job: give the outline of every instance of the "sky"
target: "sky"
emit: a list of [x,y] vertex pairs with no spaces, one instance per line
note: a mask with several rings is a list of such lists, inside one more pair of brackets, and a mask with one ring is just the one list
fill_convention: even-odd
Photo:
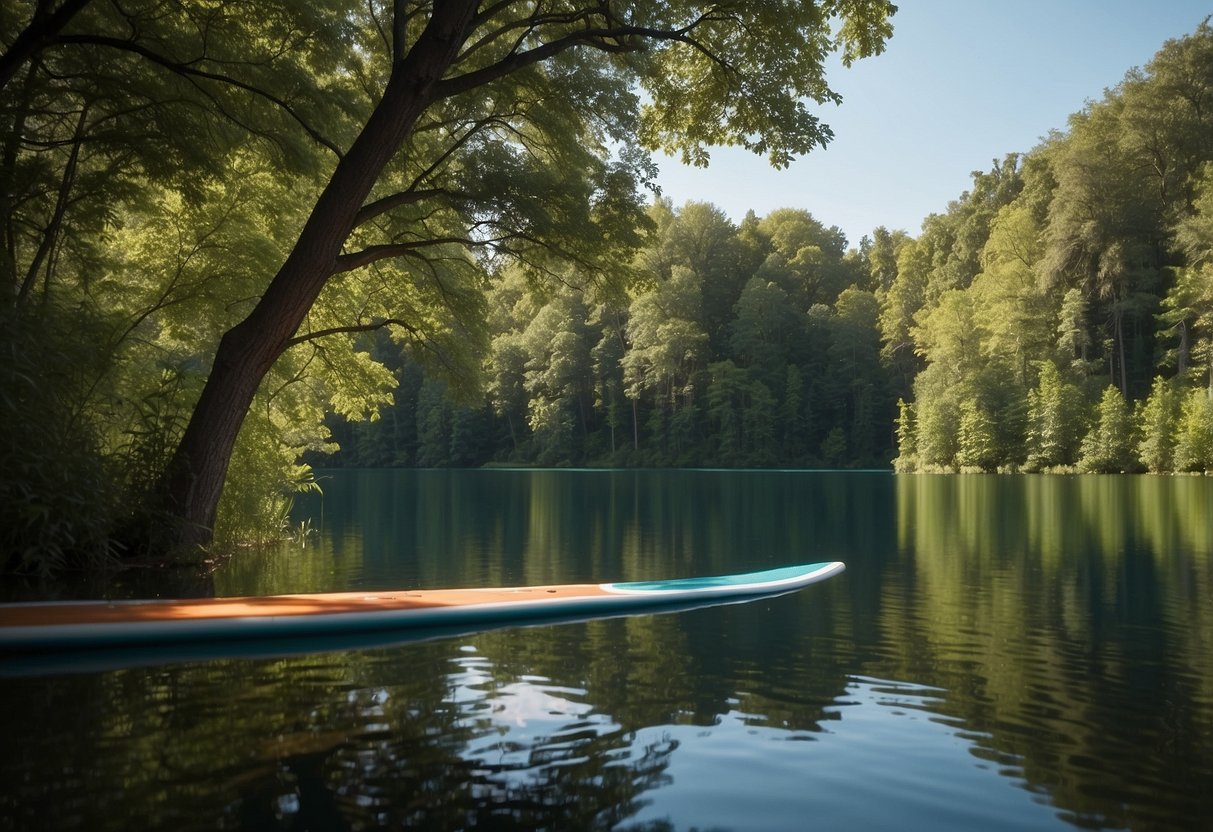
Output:
[[737,222],[751,209],[761,216],[780,206],[807,209],[823,224],[841,227],[852,246],[879,225],[917,235],[927,214],[945,212],[948,203],[970,187],[972,171],[989,169],[1009,152],[1028,152],[1053,130],[1066,130],[1068,117],[1118,84],[1130,68],[1144,66],[1168,39],[1190,34],[1213,9],[1213,0],[1050,0],[897,0],[893,37],[882,55],[857,62],[848,69],[833,61],[829,82],[844,97],[843,104],[812,108],[834,131],[834,141],[778,172],[764,159],[736,148],[714,149],[708,169],[690,168],[667,156],[658,156],[661,192],[678,206],[689,200],[715,203]]

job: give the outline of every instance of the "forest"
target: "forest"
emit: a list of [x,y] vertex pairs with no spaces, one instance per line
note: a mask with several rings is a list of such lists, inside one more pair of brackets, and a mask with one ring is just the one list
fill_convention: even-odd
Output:
[[504,269],[493,277],[488,294],[490,338],[473,396],[458,396],[445,375],[431,372],[380,338],[367,348],[401,383],[376,421],[328,423],[342,450],[316,464],[436,467],[495,463],[550,466],[886,467],[891,461],[900,471],[1209,471],[1213,469],[1213,33],[1208,24],[1170,44],[1029,152],[1010,154],[972,177],[972,188],[925,221],[918,237],[880,227],[849,249],[845,235],[800,209],[786,208],[736,224],[712,204],[653,202],[629,292],[602,298],[589,276],[572,271],[538,292],[520,270]]
[[713,146],[740,145],[782,168],[834,139],[821,114],[841,100],[826,79],[825,56],[847,65],[883,52],[897,8],[885,0],[832,0],[811,4],[419,2],[409,0],[16,2],[0,19],[0,468],[0,570],[36,571],[143,556],[179,558],[280,536],[294,494],[317,488],[313,466],[674,466],[889,467],[905,470],[1213,470],[1213,37],[1207,20],[1088,106],[1037,148],[1005,156],[915,234],[880,227],[854,245],[838,229],[794,206],[735,222],[717,208],[658,193],[653,151],[707,165]]
[[[712,204],[688,203],[675,211],[668,200],[657,199],[646,215],[650,240],[632,265],[636,275],[626,295],[604,297],[587,278],[571,270],[558,282],[537,292],[519,269],[507,269],[495,277],[487,294],[489,340],[473,395],[461,397],[446,376],[425,371],[382,338],[369,346],[374,356],[393,368],[401,382],[392,405],[381,409],[378,420],[352,423],[332,418],[329,424],[341,447],[335,459],[354,466],[468,466],[494,463],[551,466],[885,466],[891,457],[893,392],[888,370],[880,358],[879,305],[866,254],[850,251],[840,230],[824,226],[803,210],[783,209],[758,220],[752,213],[738,226]],[[880,230],[880,245],[890,249],[896,239]]]

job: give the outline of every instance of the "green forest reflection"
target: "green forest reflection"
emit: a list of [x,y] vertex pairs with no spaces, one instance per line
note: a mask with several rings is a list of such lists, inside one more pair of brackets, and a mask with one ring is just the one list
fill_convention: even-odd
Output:
[[881,617],[889,642],[901,648],[886,671],[893,678],[912,678],[945,688],[943,710],[991,734],[989,753],[1022,760],[1028,781],[1048,790],[1053,802],[1080,824],[1154,828],[1186,818],[1210,817],[1213,799],[1190,778],[1213,767],[1213,482],[1200,477],[897,476],[898,536],[901,557],[909,561],[898,583],[886,583]]
[[856,549],[887,548],[893,497],[888,473],[833,475],[759,472],[629,471],[441,471],[361,470],[322,473],[323,497],[303,495],[294,517],[318,529],[302,554],[297,545],[234,560],[214,580],[220,595],[336,590],[353,586],[378,588],[489,586],[648,579],[744,571],[773,565],[843,559]]

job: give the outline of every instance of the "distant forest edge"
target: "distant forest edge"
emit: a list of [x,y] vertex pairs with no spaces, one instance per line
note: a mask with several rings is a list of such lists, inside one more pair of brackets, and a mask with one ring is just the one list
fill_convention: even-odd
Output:
[[385,338],[375,340],[372,357],[392,367],[400,381],[393,406],[382,409],[376,421],[349,423],[335,419],[329,424],[342,449],[335,458],[348,465],[472,466],[493,462],[530,465],[719,466],[887,465],[891,457],[895,389],[880,354],[879,309],[863,255],[846,250],[846,237],[799,210],[781,209],[760,220],[751,215],[738,227],[712,205],[691,203],[676,211],[660,200],[650,211],[655,233],[636,261],[636,278],[629,296],[602,298],[574,272],[542,291],[531,286],[521,269],[508,269],[495,278],[488,295],[491,340],[477,392],[472,397],[453,395],[444,375],[425,372]]
[[487,297],[489,326],[480,376],[412,357],[384,335],[369,336],[363,347],[399,381],[393,397],[367,422],[328,417],[339,451],[308,456],[314,464],[355,466],[602,465],[624,466],[893,467],[903,471],[1213,471],[1213,31],[1207,21],[1188,37],[1168,42],[1144,69],[1135,70],[1027,154],[1011,154],[973,177],[973,187],[924,222],[918,238],[880,227],[850,250],[845,235],[801,210],[782,209],[735,224],[712,204],[655,201],[627,291],[601,286],[572,268],[544,286],[519,265],[495,274]]

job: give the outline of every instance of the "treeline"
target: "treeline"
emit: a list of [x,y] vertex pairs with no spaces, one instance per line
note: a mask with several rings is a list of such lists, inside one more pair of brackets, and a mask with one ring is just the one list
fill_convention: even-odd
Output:
[[488,297],[491,342],[477,396],[448,396],[445,382],[380,339],[371,354],[392,366],[402,385],[377,422],[330,425],[343,449],[335,460],[348,465],[458,466],[491,463],[554,465],[884,466],[892,459],[899,470],[1213,471],[1213,30],[1205,22],[1190,36],[1167,43],[1147,67],[1135,71],[1028,154],[1011,154],[973,177],[973,187],[925,222],[918,238],[880,228],[849,251],[843,233],[796,209],[782,209],[735,225],[713,205],[655,203],[649,242],[636,260],[633,288],[625,295],[605,293],[572,270],[543,283],[517,265],[496,274]]
[[1025,157],[1011,156],[988,173],[975,175],[974,186],[943,214],[927,219],[921,236],[898,249],[896,275],[882,299],[883,357],[914,381],[898,418],[900,470],[1079,470],[1095,472],[1213,470],[1213,111],[1213,32],[1206,21],[1192,36],[1167,43],[1144,70],[1132,70],[1118,87],[1071,118],[1069,132],[1053,135]]
[[750,214],[738,227],[716,206],[691,202],[678,210],[659,199],[649,212],[651,241],[636,258],[631,290],[625,294],[586,282],[574,270],[539,282],[523,268],[513,265],[496,276],[487,297],[490,339],[477,396],[459,398],[440,373],[427,373],[382,337],[371,348],[375,358],[391,365],[401,381],[394,402],[374,422],[332,422],[342,463],[356,465],[463,466],[480,464],[687,466],[885,466],[892,453],[893,389],[880,355],[878,286],[868,267],[868,252],[847,251],[846,237],[836,228],[827,228],[803,210],[781,209],[761,219]]

